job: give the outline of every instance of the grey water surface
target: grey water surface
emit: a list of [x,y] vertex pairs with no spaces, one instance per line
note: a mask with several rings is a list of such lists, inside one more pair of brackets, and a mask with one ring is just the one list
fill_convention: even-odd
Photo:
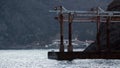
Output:
[[113,60],[111,59],[112,60],[102,59],[76,59],[72,61],[62,61],[52,60],[47,58],[47,52],[51,50],[39,49],[41,50],[0,50],[0,68],[119,68],[120,66],[120,60]]

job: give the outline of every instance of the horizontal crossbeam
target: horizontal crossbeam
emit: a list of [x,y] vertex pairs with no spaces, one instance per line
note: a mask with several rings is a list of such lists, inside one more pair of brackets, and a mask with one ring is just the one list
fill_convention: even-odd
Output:
[[49,10],[49,12],[56,13],[68,14],[69,13],[79,16],[93,16],[91,17],[96,16],[109,17],[107,16],[112,17],[120,17],[120,12],[118,11],[105,11],[99,7],[95,10],[87,11],[78,11],[74,10],[76,11],[72,10],[68,10],[63,7],[61,9],[53,10]]

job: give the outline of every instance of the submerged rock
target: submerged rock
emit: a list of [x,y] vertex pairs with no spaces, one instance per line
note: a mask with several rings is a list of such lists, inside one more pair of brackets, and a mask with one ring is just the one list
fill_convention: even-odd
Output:
[[[110,46],[111,50],[120,50],[120,22],[114,23],[111,22],[110,25]],[[106,50],[107,49],[106,42],[106,35],[107,37],[105,25],[103,22],[100,26],[100,30],[101,34],[100,38],[101,46],[101,50]],[[107,9],[109,11],[120,11],[120,0],[115,0],[113,1],[109,4],[109,5]],[[97,43],[95,41],[94,43],[90,45],[90,46],[85,49],[85,51],[96,51],[97,47]],[[118,18],[119,20],[120,18],[116,17],[114,19]]]

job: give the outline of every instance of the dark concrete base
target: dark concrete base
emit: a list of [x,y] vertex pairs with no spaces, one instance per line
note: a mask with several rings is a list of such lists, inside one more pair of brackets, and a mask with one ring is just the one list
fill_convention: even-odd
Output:
[[48,52],[48,58],[50,59],[63,60],[67,60],[80,59],[120,59],[120,52],[114,52],[116,51],[112,52]]

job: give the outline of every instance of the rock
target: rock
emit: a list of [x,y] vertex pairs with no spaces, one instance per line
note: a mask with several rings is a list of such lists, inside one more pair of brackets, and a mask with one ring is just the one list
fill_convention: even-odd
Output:
[[111,3],[109,4],[111,5],[109,5],[107,10],[112,11],[112,10],[116,11],[120,11],[120,0],[115,0]]
[[[111,50],[120,50],[120,22],[114,23],[111,22],[110,27],[110,46]],[[105,25],[103,22],[100,26],[100,30],[101,34],[100,38],[101,44],[101,50],[107,50],[106,41],[106,30]],[[112,1],[112,3],[110,3],[107,9],[109,11],[120,11],[120,0],[116,0]],[[92,44],[83,51],[95,51],[97,48],[97,43],[95,42]],[[114,17],[114,19],[115,19],[115,18]]]

